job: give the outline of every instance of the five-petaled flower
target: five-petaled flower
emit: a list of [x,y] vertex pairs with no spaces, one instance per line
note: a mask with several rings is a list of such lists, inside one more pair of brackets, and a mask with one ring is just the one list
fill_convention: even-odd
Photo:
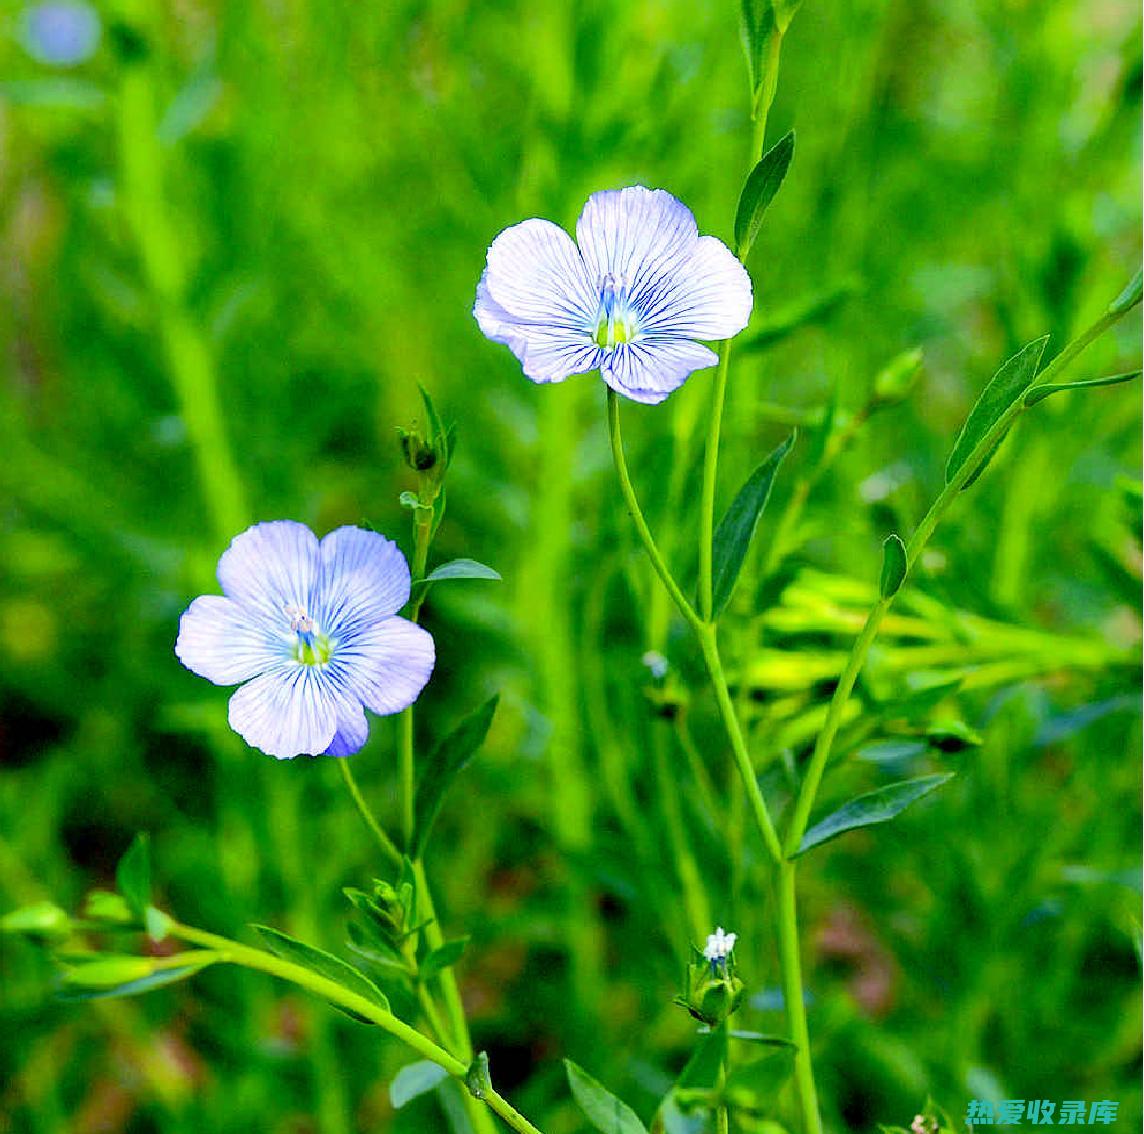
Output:
[[703,956],[711,965],[713,969],[724,964],[734,948],[738,934],[725,932],[720,925],[714,934],[708,935],[703,952]]
[[592,194],[577,221],[575,243],[563,229],[545,219],[528,219],[499,233],[487,252],[487,266],[478,285],[474,314],[484,335],[509,347],[522,364],[525,375],[537,383],[556,382],[597,369],[610,388],[635,401],[652,404],[663,400],[696,370],[714,365],[718,356],[698,340],[723,340],[736,334],[747,324],[753,304],[749,275],[727,246],[713,236],[700,237],[692,212],[668,192],[637,187]]
[[235,537],[220,559],[217,573],[224,595],[198,596],[182,615],[175,653],[186,667],[218,685],[245,683],[230,697],[229,724],[249,744],[282,760],[302,754],[346,756],[361,749],[369,733],[363,707],[381,715],[399,712],[415,700],[430,677],[435,658],[433,639],[423,628],[395,614],[409,599],[411,579],[407,562],[395,544],[379,534],[350,526],[336,529],[319,542],[307,526],[289,520],[257,524]]

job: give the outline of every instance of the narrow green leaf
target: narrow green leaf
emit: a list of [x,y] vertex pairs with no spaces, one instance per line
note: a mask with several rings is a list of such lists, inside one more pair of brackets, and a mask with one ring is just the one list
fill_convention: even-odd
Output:
[[794,153],[795,135],[792,129],[763,155],[748,177],[741,192],[734,225],[735,240],[740,258],[744,258],[757,237],[766,210],[776,195],[788,171]]
[[[325,978],[360,996],[388,1012],[390,1008],[388,1000],[372,981],[356,968],[336,956],[297,940],[275,929],[260,925],[253,925],[254,929],[258,932],[272,952]],[[372,1023],[355,1013],[334,1005],[351,1017],[362,1022]]]
[[775,31],[775,10],[772,0],[740,0],[740,27],[742,43],[748,66],[748,78],[753,95],[761,83],[766,46],[771,33]]
[[439,441],[444,442],[447,433],[429,393],[424,387],[419,385],[419,389],[425,409],[428,440],[435,446]]
[[447,941],[437,948],[431,951],[419,965],[419,974],[422,980],[427,980],[431,979],[442,971],[456,964],[462,955],[471,937],[465,937]]
[[151,902],[151,878],[148,836],[144,833],[139,833],[118,863],[116,871],[117,888],[135,917],[143,920],[147,908]]
[[795,857],[850,830],[886,822],[894,818],[912,804],[952,779],[955,773],[941,773],[895,783],[852,799],[806,832]]
[[888,598],[896,594],[905,579],[908,567],[905,544],[897,534],[891,533],[883,543],[883,562],[880,583],[880,592],[883,599]]
[[734,499],[720,523],[713,540],[713,613],[717,616],[730,598],[761,515],[766,506],[777,470],[795,441],[796,433],[792,432],[753,472]]
[[1140,377],[1141,370],[1106,376],[1094,379],[1055,384],[1048,384],[1031,387],[1025,395],[1024,401],[1025,407],[1032,407],[1051,395],[1059,392],[1115,385],[1128,382]]
[[[978,445],[1009,407],[1023,395],[1034,380],[1048,339],[1047,335],[1029,343],[1002,365],[993,376],[974,405],[955,443],[947,463],[945,478],[947,484],[952,481]],[[974,479],[982,472],[987,459],[975,472]]]
[[390,1102],[395,1109],[399,1109],[414,1099],[434,1089],[448,1074],[444,1068],[430,1060],[423,1060],[402,1067],[392,1081],[389,1090]]
[[789,1047],[797,1050],[797,1045],[788,1038],[780,1035],[747,1030],[732,1029],[728,1032],[730,1037],[740,1041],[753,1043],[769,1047]]
[[218,955],[208,951],[184,953],[187,963],[173,966],[168,963],[176,958],[166,958],[167,967],[157,968],[155,958],[105,956],[69,969],[63,976],[64,985],[58,994],[59,1000],[80,1001],[138,995],[188,978],[217,961]]
[[380,968],[396,970],[406,976],[410,975],[410,965],[393,944],[384,938],[374,924],[351,922],[347,928],[347,948],[357,956]]
[[1008,436],[1010,429],[1005,429],[980,462],[975,470],[965,481],[962,486],[962,491],[968,490],[979,479],[991,462]]
[[565,1059],[564,1063],[571,1091],[576,1103],[592,1125],[603,1134],[647,1134],[646,1128],[630,1108],[570,1060]]
[[753,1110],[771,1103],[788,1078],[793,1074],[797,1048],[792,1046],[778,1048],[760,1059],[736,1067],[727,1078],[725,1093],[728,1102],[737,1107]]
[[1137,270],[1134,276],[1117,297],[1110,305],[1109,309],[1111,313],[1123,313],[1140,303],[1144,292],[1144,277],[1141,270]]
[[415,804],[416,822],[413,855],[418,858],[422,855],[433,823],[440,809],[446,791],[458,773],[463,770],[482,745],[491,725],[499,699],[499,695],[495,695],[458,725],[435,749],[427,762],[418,786]]
[[701,1037],[693,1053],[675,1083],[676,1090],[713,1089],[719,1085],[723,1067],[727,1058],[727,1030],[725,1024],[721,1024]]
[[477,579],[498,581],[502,579],[501,575],[494,569],[474,560],[466,558],[459,558],[438,566],[425,577],[424,582],[428,583],[451,579]]

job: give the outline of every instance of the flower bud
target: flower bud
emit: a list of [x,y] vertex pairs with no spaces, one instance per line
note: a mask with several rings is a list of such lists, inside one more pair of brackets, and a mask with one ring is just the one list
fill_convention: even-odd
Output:
[[871,408],[878,409],[899,404],[909,396],[920,374],[923,358],[922,349],[914,348],[895,357],[878,373],[874,380]]
[[67,938],[71,932],[70,919],[65,911],[52,903],[44,901],[13,910],[0,918],[0,932],[19,934],[46,940],[61,940]]
[[726,933],[720,926],[714,934],[709,935],[700,959],[693,961],[687,968],[687,995],[679,1001],[693,1017],[713,1028],[723,1022],[739,1008],[743,1000],[745,989],[743,982],[735,975],[733,949],[737,938],[735,933]]
[[438,463],[439,455],[434,445],[423,437],[417,429],[409,430],[399,428],[398,432],[403,455],[406,464],[411,470],[421,473],[431,470]]

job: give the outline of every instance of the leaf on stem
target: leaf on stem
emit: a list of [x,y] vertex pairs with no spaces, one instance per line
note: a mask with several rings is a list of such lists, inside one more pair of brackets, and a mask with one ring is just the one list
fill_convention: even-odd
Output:
[[465,768],[484,742],[492,722],[500,696],[495,695],[465,719],[437,745],[427,762],[418,785],[415,803],[415,830],[413,856],[419,859],[423,854],[430,831],[442,804],[445,793],[455,777]]
[[[1009,408],[1024,395],[1036,376],[1048,339],[1046,335],[1029,343],[1002,365],[993,376],[974,405],[954,445],[946,466],[945,481],[949,485],[980,443]],[[965,487],[977,479],[996,451],[996,444],[975,471]]]
[[794,1071],[797,1048],[792,1046],[778,1048],[762,1058],[736,1067],[728,1077],[725,1087],[726,1100],[736,1107],[753,1111],[772,1103],[781,1088]]
[[148,835],[139,832],[135,837],[129,848],[119,861],[116,870],[116,880],[117,888],[133,914],[140,919],[145,917],[146,910],[151,901],[151,876]]
[[503,577],[491,567],[469,558],[458,558],[434,568],[424,579],[419,581],[420,584],[427,584],[439,581],[455,579],[475,579],[501,581]]
[[1059,392],[1115,385],[1132,381],[1141,376],[1141,371],[1137,370],[1098,378],[1064,383],[1039,385],[1029,389],[1025,395],[1024,402],[1025,407],[1032,407],[1051,395]]
[[806,832],[794,858],[850,830],[886,822],[894,818],[912,804],[952,779],[955,773],[940,773],[895,783],[852,799]]
[[[272,928],[254,924],[254,929],[258,932],[272,952],[283,959],[289,961],[341,986],[388,1012],[390,1008],[387,998],[368,977],[350,964],[331,954],[300,941]],[[359,1022],[368,1023],[373,1022],[352,1011],[335,1004],[338,1009]]]
[[422,1060],[405,1066],[400,1069],[390,1084],[389,1093],[391,1105],[398,1110],[414,1099],[432,1090],[444,1079],[448,1077],[448,1072],[438,1064],[428,1060]]
[[138,995],[188,978],[219,959],[216,953],[205,952],[185,953],[186,964],[172,964],[180,957],[156,958],[106,955],[70,968],[63,974],[63,986],[57,995],[58,1000],[79,1001]]
[[469,935],[461,938],[446,941],[440,946],[430,952],[420,964],[418,970],[420,978],[424,981],[430,980],[441,972],[457,963],[462,955],[470,939]]
[[646,1128],[631,1109],[573,1062],[565,1058],[564,1063],[571,1091],[576,1103],[592,1125],[603,1134],[647,1134]]
[[747,178],[741,193],[735,218],[734,231],[737,250],[740,258],[745,258],[758,235],[765,212],[775,197],[788,171],[794,152],[795,135],[792,129],[763,155]]
[[713,578],[712,615],[716,618],[730,598],[760,518],[769,498],[774,479],[779,467],[795,441],[796,433],[792,432],[753,472],[730,505],[713,537]]
[[880,582],[880,592],[883,599],[889,598],[896,594],[906,577],[908,566],[905,544],[897,534],[891,533],[883,543],[883,561]]
[[701,1037],[693,1053],[675,1083],[676,1089],[713,1089],[719,1085],[722,1070],[727,1058],[727,1030],[725,1024],[720,1024]]

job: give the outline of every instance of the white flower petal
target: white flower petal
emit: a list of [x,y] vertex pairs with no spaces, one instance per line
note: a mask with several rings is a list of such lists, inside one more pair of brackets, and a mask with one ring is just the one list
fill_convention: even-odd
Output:
[[196,598],[182,615],[175,650],[177,657],[188,669],[218,685],[232,685],[248,680],[276,664],[288,653],[288,644],[272,624],[262,622],[256,612],[222,596],[208,595]]
[[234,693],[229,702],[229,726],[250,745],[280,760],[304,754],[318,755],[325,752],[332,743],[337,725],[335,703],[316,667],[287,662],[248,682]]
[[218,577],[224,593],[238,603],[256,609],[269,620],[281,620],[286,606],[296,606],[309,613],[319,575],[319,546],[317,538],[305,525],[292,521],[274,521],[256,524],[234,538],[219,560]]
[[503,310],[515,324],[531,324],[582,331],[586,340],[590,342],[590,328],[598,303],[598,292],[585,269],[584,262],[575,244],[564,230],[549,221],[533,218],[506,229],[497,236],[488,250],[486,272],[482,278],[485,300],[478,293],[479,319],[495,322]]
[[693,244],[690,255],[634,295],[633,303],[640,313],[640,329],[643,334],[715,340],[730,338],[745,327],[751,315],[753,300],[751,281],[747,271],[726,245],[714,237],[704,236]]
[[682,338],[645,339],[618,347],[603,360],[600,370],[604,381],[617,392],[633,400],[647,404],[658,404],[682,384],[693,371],[715,365],[718,357],[709,348]]
[[634,295],[647,288],[654,292],[664,275],[673,275],[687,262],[698,235],[695,219],[688,208],[668,192],[636,186],[613,191],[597,192],[589,198],[577,222],[577,241],[590,277],[598,288],[608,273],[627,286]]
[[360,701],[371,711],[383,715],[399,712],[415,701],[431,675],[435,659],[434,639],[423,628],[403,618],[393,617],[371,626],[361,627],[335,645],[329,668],[330,675],[348,695]]
[[410,571],[406,559],[396,544],[379,533],[345,525],[327,534],[320,543],[320,583],[314,609],[309,612],[323,632],[332,637],[360,622],[373,623],[393,615],[408,601],[410,593]]

